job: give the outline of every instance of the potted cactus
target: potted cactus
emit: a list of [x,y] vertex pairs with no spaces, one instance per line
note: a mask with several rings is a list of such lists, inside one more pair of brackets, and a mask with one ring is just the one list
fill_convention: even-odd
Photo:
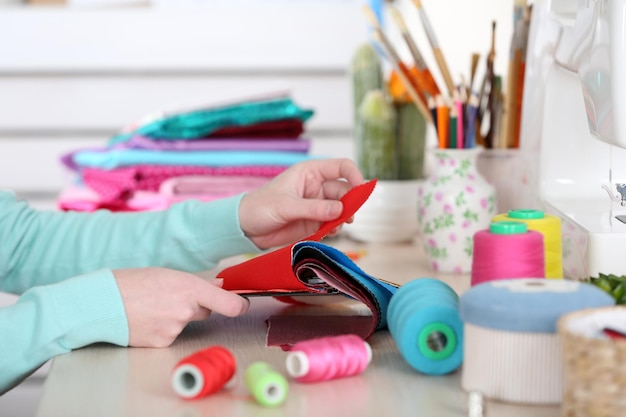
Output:
[[366,179],[378,179],[378,183],[372,195],[355,216],[355,221],[346,227],[348,234],[356,240],[382,242],[395,242],[409,240],[416,236],[418,230],[417,219],[417,193],[419,180],[424,177],[424,161],[426,126],[426,120],[392,77],[385,79],[380,58],[375,48],[366,42],[357,49],[351,63],[350,73],[352,81],[354,120],[353,138],[355,142],[356,162]]

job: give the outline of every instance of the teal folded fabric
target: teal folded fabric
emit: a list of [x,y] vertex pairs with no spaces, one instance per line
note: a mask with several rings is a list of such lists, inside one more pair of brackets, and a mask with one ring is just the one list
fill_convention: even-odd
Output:
[[210,151],[190,152],[139,150],[113,150],[107,152],[95,151],[84,151],[76,153],[73,157],[73,162],[80,167],[86,167],[108,169],[136,165],[179,165],[217,167],[264,165],[289,166],[302,161],[323,157],[304,154],[299,152],[277,151]]
[[134,135],[143,135],[151,138],[167,140],[193,139],[207,136],[221,128],[236,126],[247,126],[259,123],[287,119],[299,119],[305,122],[315,113],[311,110],[302,109],[286,96],[267,100],[250,101],[236,104],[193,111],[165,116],[141,126],[131,133],[117,135],[109,141],[109,145],[126,141]]

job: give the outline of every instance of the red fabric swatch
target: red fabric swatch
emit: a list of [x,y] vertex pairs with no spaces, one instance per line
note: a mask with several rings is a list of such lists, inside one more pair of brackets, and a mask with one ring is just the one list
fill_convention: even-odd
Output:
[[[242,263],[225,269],[218,273],[217,277],[225,280],[222,288],[239,293],[266,291],[312,291],[298,280],[293,271],[291,263],[291,251],[294,243],[266,254],[258,256]],[[331,231],[353,216],[357,211],[370,196],[376,184],[376,178],[353,188],[341,198],[344,207],[342,215],[337,219],[322,224],[316,233],[302,240],[313,241],[319,241]]]

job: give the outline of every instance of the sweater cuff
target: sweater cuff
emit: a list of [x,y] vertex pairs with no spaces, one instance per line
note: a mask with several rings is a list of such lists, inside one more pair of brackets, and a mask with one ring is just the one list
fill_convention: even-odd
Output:
[[104,342],[122,346],[128,346],[129,340],[129,329],[122,298],[112,272],[110,269],[102,269],[66,280],[46,287],[61,327],[65,346],[70,349],[74,349],[98,342]]
[[239,206],[244,194],[240,194],[235,196],[213,201],[209,203],[193,202],[193,217],[196,227],[197,241],[199,245],[198,249],[216,262],[232,256],[248,253],[258,253],[262,251],[242,232],[239,221]]

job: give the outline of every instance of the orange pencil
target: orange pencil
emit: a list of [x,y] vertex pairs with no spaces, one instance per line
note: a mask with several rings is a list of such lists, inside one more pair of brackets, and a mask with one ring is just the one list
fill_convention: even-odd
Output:
[[439,148],[444,149],[448,147],[449,123],[449,109],[445,102],[444,98],[440,95],[438,95],[435,100],[437,113],[437,130],[438,136]]

